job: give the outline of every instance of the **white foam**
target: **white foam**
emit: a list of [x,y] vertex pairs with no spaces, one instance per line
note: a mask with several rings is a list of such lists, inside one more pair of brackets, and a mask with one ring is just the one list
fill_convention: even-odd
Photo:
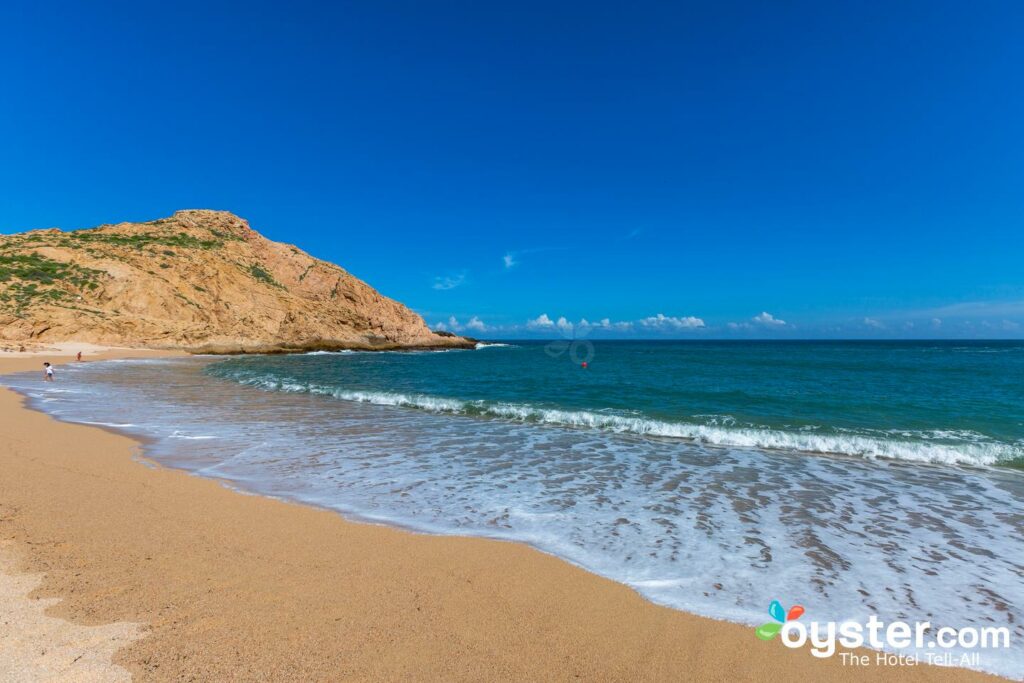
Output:
[[326,391],[314,391],[310,393],[326,393],[340,399],[352,401],[370,403],[378,405],[410,407],[441,413],[459,413],[465,411],[466,403],[462,401],[428,396],[409,395],[398,393],[349,391],[339,390],[328,390]]
[[135,423],[117,423],[94,421],[79,420],[78,422],[82,424],[101,426],[118,429],[127,429],[136,427]]
[[[850,431],[835,433],[816,432],[813,426],[791,431],[758,427],[732,427],[728,416],[709,416],[709,424],[665,421],[618,414],[543,408],[523,404],[491,403],[395,392],[353,391],[319,385],[284,382],[267,377],[241,379],[244,384],[288,392],[321,394],[344,400],[382,405],[414,408],[433,412],[488,416],[517,421],[684,440],[716,446],[792,451],[852,456],[870,459],[878,458],[955,465],[988,466],[1024,457],[1024,445],[985,441],[981,435],[963,432],[920,433],[921,441],[904,438],[892,438],[898,434],[909,437],[910,431],[891,434],[861,434]],[[937,443],[937,439],[951,439],[955,437],[962,439],[955,443]]]

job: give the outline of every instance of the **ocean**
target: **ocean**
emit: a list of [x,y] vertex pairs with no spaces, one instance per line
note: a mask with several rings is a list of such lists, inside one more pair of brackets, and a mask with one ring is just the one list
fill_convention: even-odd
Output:
[[800,605],[816,621],[929,621],[935,626],[1008,626],[1015,648],[984,651],[979,668],[1019,679],[1024,673],[1024,465],[1024,342],[646,342],[566,340],[483,344],[473,351],[320,354],[114,361],[60,366],[55,384],[40,383],[38,373],[6,376],[2,381],[29,396],[33,406],[69,421],[103,425],[145,438],[149,458],[247,491],[324,506],[354,518],[430,533],[484,536],[524,542],[632,587],[654,602],[694,613],[754,625],[766,622],[769,601]]

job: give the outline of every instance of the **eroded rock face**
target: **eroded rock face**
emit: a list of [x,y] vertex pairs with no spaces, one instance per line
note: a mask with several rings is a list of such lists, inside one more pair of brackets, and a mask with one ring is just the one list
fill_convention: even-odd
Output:
[[431,331],[420,316],[333,264],[313,258],[296,247],[267,240],[234,213],[205,210],[187,210],[149,223],[124,223],[68,232],[50,229],[0,237],[0,340],[16,343],[53,343],[72,340],[100,344],[182,348],[210,352],[260,352],[310,349],[452,347],[472,345],[472,341]]

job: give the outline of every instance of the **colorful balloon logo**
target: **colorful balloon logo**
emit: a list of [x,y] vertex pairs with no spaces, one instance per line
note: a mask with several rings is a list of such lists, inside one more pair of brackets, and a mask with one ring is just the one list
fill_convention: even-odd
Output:
[[799,619],[805,612],[804,608],[799,605],[792,606],[787,613],[781,604],[778,600],[773,600],[770,604],[768,610],[769,615],[776,621],[769,622],[757,627],[755,631],[757,637],[763,640],[770,640],[777,636],[783,625],[788,621]]

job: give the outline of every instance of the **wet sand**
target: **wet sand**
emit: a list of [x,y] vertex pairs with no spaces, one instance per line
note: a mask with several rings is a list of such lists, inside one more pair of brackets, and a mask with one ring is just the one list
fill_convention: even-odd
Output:
[[[934,667],[854,667],[756,639],[752,628],[694,616],[648,603],[632,590],[523,545],[480,539],[421,535],[387,527],[350,522],[331,512],[232,491],[213,481],[143,462],[137,441],[98,428],[61,423],[25,407],[17,394],[0,388],[0,540],[20,571],[42,576],[32,598],[59,598],[45,613],[80,627],[137,624],[143,637],[127,643],[113,655],[112,677],[121,666],[139,680],[639,680],[948,681],[1001,680],[975,672]],[[0,355],[0,373],[40,368],[44,359],[66,364],[71,358]],[[4,626],[49,646],[45,630],[36,636],[23,624]],[[87,358],[127,355],[123,350],[98,354],[91,348]],[[13,577],[11,563],[0,570]]]

